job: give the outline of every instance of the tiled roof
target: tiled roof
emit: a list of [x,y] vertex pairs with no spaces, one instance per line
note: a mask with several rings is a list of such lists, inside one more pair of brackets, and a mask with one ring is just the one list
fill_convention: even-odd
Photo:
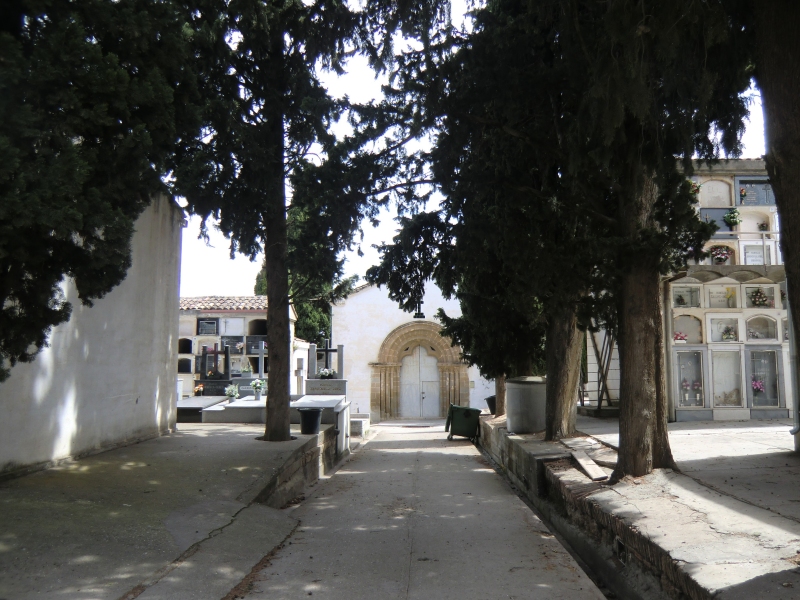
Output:
[[200,297],[184,297],[180,298],[180,310],[222,311],[251,310],[266,311],[267,307],[267,296],[202,296]]
[[359,292],[370,287],[374,284],[368,283],[366,283],[361,285],[354,288],[351,292],[351,294],[354,294]]

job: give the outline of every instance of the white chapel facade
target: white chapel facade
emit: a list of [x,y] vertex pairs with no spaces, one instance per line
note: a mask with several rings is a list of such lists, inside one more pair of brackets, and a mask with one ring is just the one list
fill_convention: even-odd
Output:
[[445,418],[450,404],[486,408],[485,398],[494,394],[494,383],[481,377],[477,367],[470,367],[460,358],[460,348],[452,346],[450,339],[442,336],[434,315],[441,306],[450,317],[461,315],[458,300],[444,300],[436,285],[428,284],[420,313],[416,315],[402,311],[395,302],[389,299],[387,290],[369,284],[359,287],[345,300],[332,307],[332,337],[335,344],[344,344],[347,355],[343,376],[348,382],[348,396],[354,413],[369,413],[373,422],[391,419],[422,419]]

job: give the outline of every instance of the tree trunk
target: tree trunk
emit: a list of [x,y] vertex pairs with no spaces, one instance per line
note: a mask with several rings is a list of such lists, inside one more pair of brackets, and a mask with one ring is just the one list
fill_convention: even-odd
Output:
[[267,312],[268,382],[265,440],[270,441],[286,441],[290,439],[290,356],[291,348],[288,291],[288,274],[286,262],[287,244],[287,228],[284,190],[281,178],[281,192],[279,199],[282,205],[268,218],[266,227],[267,235],[265,254],[268,305]]
[[[289,310],[289,291],[287,257],[288,238],[284,173],[284,127],[281,112],[275,110],[266,134],[269,145],[269,158],[264,167],[268,172],[269,189],[265,190],[268,208],[265,217],[265,269],[267,285],[267,341],[269,362],[265,437],[266,441],[287,441],[291,439],[290,428],[290,366],[291,348]],[[272,65],[276,73],[283,74],[283,36],[274,36]]]
[[756,80],[761,92],[765,123],[766,165],[780,215],[781,245],[788,289],[788,299],[791,309],[794,340],[800,340],[800,76],[800,37],[796,28],[800,22],[800,4],[795,0],[754,0],[752,4],[756,17]]
[[553,311],[549,319],[546,340],[547,369],[546,392],[546,440],[553,441],[573,434],[575,430],[577,389],[579,384],[581,360],[583,345],[583,333],[578,329],[576,311],[567,307]]
[[[666,426],[666,403],[664,375],[659,259],[655,253],[638,252],[626,258],[630,265],[622,277],[619,304],[619,323],[618,342],[620,365],[620,440],[617,466],[613,475],[614,481],[627,475],[638,477],[652,472],[653,468],[674,467]],[[652,179],[644,174],[632,189],[637,190],[631,204],[620,218],[624,219],[625,234],[632,239],[638,239],[642,232],[651,224],[657,196],[656,184]]]
[[498,417],[506,414],[506,378],[503,374],[495,378],[496,413],[495,417]]

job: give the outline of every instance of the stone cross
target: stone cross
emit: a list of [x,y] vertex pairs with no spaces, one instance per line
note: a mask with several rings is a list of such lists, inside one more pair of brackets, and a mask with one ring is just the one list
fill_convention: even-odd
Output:
[[297,379],[297,394],[304,394],[304,358],[297,358],[296,365],[295,375]]
[[[209,370],[217,374],[218,371],[218,356],[227,352],[226,367],[229,365],[229,351],[226,346],[226,352],[218,350],[218,346],[215,342],[213,350],[209,350],[207,346],[202,346],[202,356],[201,363],[203,371],[202,374],[202,378],[206,378]],[[213,356],[214,363],[214,369],[208,369],[208,362],[210,356]]]
[[330,343],[330,339],[325,339],[325,347],[317,350],[317,352],[321,352],[324,353],[324,360],[325,368],[328,369],[330,368],[330,354],[337,352],[336,348],[331,347]]
[[344,345],[337,345],[337,379],[344,379]]
[[258,370],[259,376],[258,374],[259,379],[264,379],[264,367],[265,345],[264,341],[259,342],[259,349]]

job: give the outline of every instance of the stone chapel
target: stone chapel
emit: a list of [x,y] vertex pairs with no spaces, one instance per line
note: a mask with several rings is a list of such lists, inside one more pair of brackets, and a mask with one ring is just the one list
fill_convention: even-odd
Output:
[[483,378],[476,367],[470,367],[460,359],[460,348],[451,345],[451,341],[440,334],[440,325],[433,317],[440,306],[451,316],[461,315],[458,300],[445,300],[435,285],[428,284],[422,305],[416,314],[402,311],[395,302],[389,299],[387,290],[368,284],[359,287],[345,300],[332,307],[332,336],[334,345],[343,344],[347,350],[343,376],[348,382],[348,395],[354,413],[370,413],[372,422],[394,419],[436,419],[445,417],[450,404],[486,408],[485,398],[494,394],[494,382]]

